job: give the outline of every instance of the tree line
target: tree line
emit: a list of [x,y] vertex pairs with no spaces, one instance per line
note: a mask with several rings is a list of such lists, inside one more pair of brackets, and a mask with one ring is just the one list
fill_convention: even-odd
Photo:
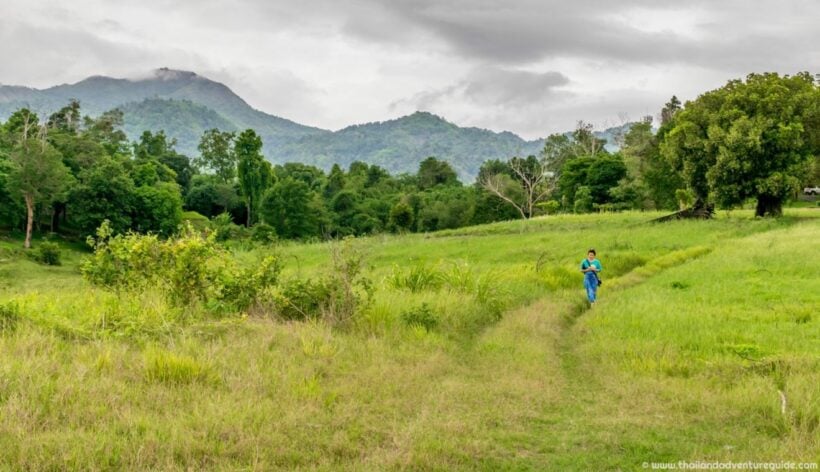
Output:
[[0,226],[25,230],[27,248],[34,230],[85,237],[107,220],[115,234],[129,231],[167,235],[176,231],[188,211],[215,221],[286,239],[330,238],[385,232],[423,232],[559,212],[615,211],[625,209],[677,209],[682,206],[703,207],[714,204],[729,208],[754,199],[758,215],[776,215],[801,183],[817,178],[820,143],[820,91],[808,73],[794,75],[752,74],[682,105],[675,96],[662,108],[657,131],[650,117],[633,124],[619,139],[620,151],[610,153],[588,124],[581,122],[573,133],[549,135],[540,155],[485,161],[474,184],[462,184],[450,164],[433,156],[422,161],[416,174],[392,175],[379,166],[354,161],[346,170],[335,164],[329,171],[299,163],[272,164],[262,157],[262,140],[252,128],[237,133],[213,129],[202,134],[196,157],[183,156],[164,132],[146,131],[133,143],[122,132],[123,114],[115,109],[95,118],[83,117],[77,100],[43,119],[23,107],[0,125]]

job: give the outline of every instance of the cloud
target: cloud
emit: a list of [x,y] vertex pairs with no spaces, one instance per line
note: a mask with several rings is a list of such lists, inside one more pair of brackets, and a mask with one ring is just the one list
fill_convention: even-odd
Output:
[[567,2],[560,0],[528,0],[501,2],[481,0],[399,0],[382,3],[372,0],[380,12],[379,32],[395,31],[394,35],[373,33],[368,22],[348,19],[346,31],[367,40],[408,42],[406,31],[424,30],[442,40],[454,54],[492,63],[525,64],[558,57],[571,57],[647,64],[686,63],[709,67],[754,70],[764,67],[787,67],[794,64],[787,54],[801,54],[817,63],[819,34],[812,18],[820,17],[820,3],[806,0],[786,4],[773,1],[752,2],[737,0],[722,2],[695,1],[671,6],[665,3],[636,0],[613,3],[601,0],[590,2]]
[[655,113],[673,93],[685,100],[751,72],[772,71],[791,73],[820,65],[820,34],[815,24],[820,8],[817,0],[693,0],[675,3],[641,0],[568,2],[557,0],[301,0],[297,3],[262,0],[202,0],[195,2],[168,0],[74,0],[68,9],[60,0],[4,0],[0,19],[0,82],[41,87],[80,80],[90,75],[135,76],[162,66],[193,71],[226,83],[252,105],[267,112],[320,127],[337,129],[352,123],[383,120],[419,109],[432,111],[457,123],[513,131],[533,138],[572,127],[578,118],[600,123],[615,119],[623,111],[635,117]]
[[418,93],[409,98],[393,102],[391,108],[396,109],[403,105],[410,105],[421,110],[431,109],[445,100],[459,100],[468,101],[476,105],[489,106],[517,107],[539,103],[545,99],[555,95],[557,89],[569,83],[569,79],[560,72],[550,71],[541,73],[487,66],[481,66],[470,71],[466,77],[454,84],[438,89]]

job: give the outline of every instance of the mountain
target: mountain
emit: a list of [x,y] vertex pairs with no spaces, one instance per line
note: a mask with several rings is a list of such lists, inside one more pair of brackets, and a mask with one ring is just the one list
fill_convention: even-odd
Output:
[[[176,140],[179,151],[191,156],[197,155],[197,145],[203,132],[212,128],[232,131],[254,128],[263,139],[265,157],[274,162],[301,162],[329,169],[335,162],[345,167],[357,160],[381,166],[393,173],[415,172],[420,162],[428,156],[435,156],[449,161],[464,182],[472,181],[485,160],[537,154],[543,146],[543,140],[527,141],[510,132],[494,132],[486,129],[460,127],[426,111],[391,120],[351,126],[334,132],[304,125],[254,109],[225,85],[190,72],[163,68],[142,79],[120,79],[94,75],[77,83],[60,85],[41,90],[18,86],[0,86],[0,120],[5,121],[17,108],[28,107],[43,117],[66,105],[72,99],[79,99],[84,114],[95,116],[114,108],[120,108],[124,114],[124,128],[130,139],[137,139],[144,130],[163,131]],[[597,134],[612,143],[612,129]]]
[[388,121],[351,126],[330,134],[301,139],[286,145],[276,152],[278,160],[289,161],[310,162],[321,167],[330,167],[335,162],[345,167],[356,160],[378,165],[393,173],[415,172],[420,162],[430,155],[447,159],[463,180],[470,181],[475,177],[482,162],[489,159],[506,159],[515,155],[537,154],[543,146],[543,140],[527,141],[510,132],[497,133],[480,128],[462,128],[428,112],[417,112],[411,115]]

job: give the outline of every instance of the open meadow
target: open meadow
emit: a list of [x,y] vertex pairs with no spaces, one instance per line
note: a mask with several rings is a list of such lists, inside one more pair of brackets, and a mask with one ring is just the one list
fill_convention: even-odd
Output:
[[[713,221],[648,222],[660,213],[560,215],[422,234],[385,235],[323,243],[227,244],[229,255],[243,267],[252,267],[273,254],[283,267],[270,297],[280,303],[339,267],[337,257],[344,250],[362,257],[359,285],[365,294],[348,320],[305,315],[310,299],[292,317],[265,306],[239,311],[173,307],[160,294],[161,286],[119,293],[92,285],[80,274],[80,265],[92,253],[81,245],[62,243],[62,266],[44,266],[26,258],[16,235],[0,238],[0,469],[55,470],[75,469],[362,470],[402,469],[437,470],[640,470],[642,463],[704,460],[820,462],[820,210],[791,208],[779,219],[754,218],[750,211],[720,212]],[[603,266],[600,302],[590,309],[585,300],[578,266],[588,247],[595,247]]]

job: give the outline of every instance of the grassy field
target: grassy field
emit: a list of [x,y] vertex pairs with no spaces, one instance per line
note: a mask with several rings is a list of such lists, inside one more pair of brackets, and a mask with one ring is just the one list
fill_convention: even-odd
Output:
[[[261,313],[214,318],[171,310],[160,298],[117,296],[86,284],[77,267],[86,253],[76,246],[64,247],[62,267],[41,266],[21,255],[17,238],[0,239],[0,467],[8,469],[336,469],[637,470],[643,463],[685,460],[820,461],[820,211],[790,208],[781,220],[753,219],[750,212],[721,213],[716,220],[649,224],[654,214],[636,213],[544,217],[527,222],[502,223],[424,235],[382,236],[355,240],[351,244],[366,255],[373,296],[350,323],[335,327],[321,321],[286,322]],[[284,278],[312,278],[328,269],[332,244],[284,244],[274,248],[233,248],[235,257],[249,265],[273,249],[284,263]],[[600,303],[588,310],[577,266],[588,247],[596,247],[604,266]]]

